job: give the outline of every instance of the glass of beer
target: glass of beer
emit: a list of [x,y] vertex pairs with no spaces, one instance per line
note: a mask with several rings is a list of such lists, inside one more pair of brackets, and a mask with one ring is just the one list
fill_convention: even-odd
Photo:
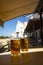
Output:
[[12,39],[11,42],[11,55],[14,55],[12,56],[16,55],[20,55],[20,39]]
[[22,38],[21,41],[21,47],[22,51],[28,51],[28,38],[26,37],[24,38]]

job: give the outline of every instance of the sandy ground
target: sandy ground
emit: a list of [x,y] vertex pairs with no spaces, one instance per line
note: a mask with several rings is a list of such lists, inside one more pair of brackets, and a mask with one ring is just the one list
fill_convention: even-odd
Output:
[[0,47],[2,45],[6,45],[9,40],[10,42],[10,39],[6,38],[8,39],[0,39]]

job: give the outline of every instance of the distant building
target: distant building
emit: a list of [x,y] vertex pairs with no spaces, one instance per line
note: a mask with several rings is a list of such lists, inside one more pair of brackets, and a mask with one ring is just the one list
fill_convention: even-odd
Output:
[[[32,37],[37,41],[40,41],[41,37],[41,33],[40,30],[41,32],[40,23],[40,18],[32,18],[34,19],[30,19],[24,32],[24,33],[28,33],[28,36],[29,38]],[[42,21],[42,39],[43,37],[43,19]]]

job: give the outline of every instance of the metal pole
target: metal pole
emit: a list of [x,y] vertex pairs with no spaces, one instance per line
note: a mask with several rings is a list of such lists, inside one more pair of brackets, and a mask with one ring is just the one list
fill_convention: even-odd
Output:
[[32,22],[33,28],[33,35],[34,45],[36,45],[35,38],[35,31],[34,33],[35,29],[34,20],[33,18],[33,24]]
[[40,32],[41,42],[42,46],[43,44],[42,41],[43,43],[42,39],[43,41],[42,36],[42,7],[40,10]]

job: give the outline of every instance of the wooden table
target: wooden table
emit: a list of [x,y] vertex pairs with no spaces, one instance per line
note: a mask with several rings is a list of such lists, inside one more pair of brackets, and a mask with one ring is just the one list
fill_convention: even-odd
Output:
[[10,54],[6,55],[0,55],[0,65],[43,65],[43,52],[41,51],[42,52],[37,52],[25,53],[20,54],[22,55],[16,56],[11,56]]

